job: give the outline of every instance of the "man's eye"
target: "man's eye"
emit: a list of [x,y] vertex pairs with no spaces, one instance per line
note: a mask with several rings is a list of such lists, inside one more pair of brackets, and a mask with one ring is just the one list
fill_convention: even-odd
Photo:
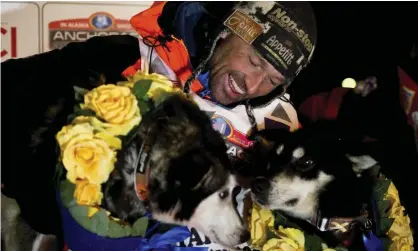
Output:
[[254,66],[258,67],[258,66],[254,60],[250,57],[249,58],[249,62]]
[[274,80],[270,78],[270,83],[274,86],[278,86],[280,83],[275,82]]

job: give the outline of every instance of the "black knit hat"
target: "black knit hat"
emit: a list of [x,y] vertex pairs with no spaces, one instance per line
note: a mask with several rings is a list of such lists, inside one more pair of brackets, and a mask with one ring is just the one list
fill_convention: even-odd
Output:
[[224,25],[231,31],[253,46],[258,52],[280,72],[285,76],[288,85],[309,62],[314,50],[317,39],[317,34],[316,23],[313,11],[311,5],[306,2],[290,2],[286,1],[282,2],[257,2],[239,2],[234,6],[232,14],[224,20]]

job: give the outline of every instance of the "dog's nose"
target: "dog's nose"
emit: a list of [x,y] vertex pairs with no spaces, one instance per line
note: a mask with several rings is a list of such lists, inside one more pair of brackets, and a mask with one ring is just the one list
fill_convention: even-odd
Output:
[[267,179],[263,178],[256,178],[252,183],[252,187],[251,189],[253,193],[260,194],[268,190],[270,186],[270,182]]
[[240,243],[244,243],[248,241],[249,239],[250,241],[251,236],[249,231],[245,231],[241,234],[240,239]]

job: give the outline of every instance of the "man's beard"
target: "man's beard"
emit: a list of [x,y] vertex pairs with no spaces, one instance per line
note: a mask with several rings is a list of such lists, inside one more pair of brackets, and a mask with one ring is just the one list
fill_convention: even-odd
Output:
[[[224,84],[221,82],[215,82],[220,80],[222,78],[218,78],[218,80],[214,79],[212,75],[209,73],[208,85],[209,87],[210,92],[213,98],[216,102],[221,104],[226,107],[232,108],[238,105],[244,103],[242,102],[246,100],[244,96],[240,96],[239,95],[238,100],[231,100],[228,96],[226,92]],[[224,101],[228,102],[228,104],[225,104],[221,102]]]

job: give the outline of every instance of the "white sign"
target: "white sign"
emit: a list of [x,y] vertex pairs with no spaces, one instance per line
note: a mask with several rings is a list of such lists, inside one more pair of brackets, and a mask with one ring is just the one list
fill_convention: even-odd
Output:
[[100,4],[94,3],[48,2],[43,5],[43,25],[42,23],[43,34],[42,45],[43,51],[48,51],[57,48],[61,48],[70,42],[79,41],[84,41],[95,36],[102,36],[124,34],[138,35],[129,23],[131,17],[148,8],[152,4],[149,2],[141,2],[133,4],[124,4],[112,3]]
[[1,62],[11,58],[17,58],[24,57],[36,54],[40,52],[40,11],[39,6],[35,3],[23,3],[25,2],[14,3],[2,2],[1,5],[2,12],[1,13]]

